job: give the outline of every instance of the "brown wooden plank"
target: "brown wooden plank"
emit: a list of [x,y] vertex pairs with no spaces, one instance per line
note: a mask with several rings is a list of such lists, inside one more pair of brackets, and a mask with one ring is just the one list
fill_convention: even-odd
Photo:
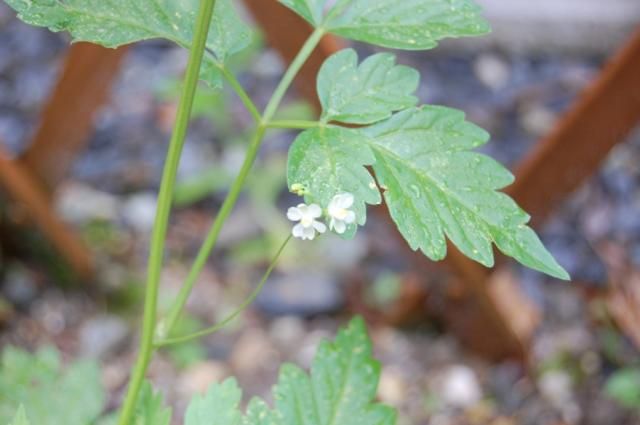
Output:
[[89,43],[78,43],[71,46],[59,80],[42,113],[40,123],[32,142],[21,159],[23,163],[43,186],[47,192],[51,192],[57,184],[67,173],[73,161],[84,146],[93,128],[93,120],[96,112],[106,101],[127,48],[109,49]]
[[565,198],[596,172],[612,148],[626,137],[640,121],[640,28],[624,48],[610,60],[600,75],[562,119],[548,137],[536,146],[534,150],[516,169],[516,182],[506,190],[523,208],[531,214],[534,223],[539,223]]
[[[609,62],[600,75],[562,119],[548,137],[539,143],[516,169],[516,182],[506,190],[532,217],[533,224],[538,224],[565,198],[596,171],[614,146],[624,140],[626,136],[640,121],[640,30],[624,48]],[[476,314],[471,312],[473,308],[483,305],[488,317],[495,307],[501,317],[508,320],[497,319],[490,327],[504,333],[511,333],[521,346],[514,345],[515,353],[525,354],[528,341],[535,330],[539,316],[534,307],[520,294],[516,283],[503,279],[488,278],[490,274],[489,270],[467,258],[451,246],[447,262],[461,279],[461,284],[465,289],[460,295],[464,308],[453,309],[449,323],[460,333],[469,333],[465,338],[477,350],[484,352],[494,344],[484,339],[488,334],[477,327]],[[525,321],[510,311],[513,303],[503,302],[507,292],[528,317]],[[499,354],[502,349],[492,350],[486,353],[492,357]],[[469,303],[468,297],[476,297],[476,302]]]
[[[280,55],[285,63],[291,63],[312,31],[311,27],[303,19],[275,0],[244,0],[245,4],[257,22],[263,30],[267,41]],[[301,70],[299,77],[296,81],[296,88],[302,96],[318,108],[319,102],[316,91],[316,76],[324,60],[331,55],[344,47],[343,42],[337,38],[329,35],[324,37],[316,50]]]
[[50,241],[54,247],[73,269],[79,277],[89,277],[93,269],[92,259],[86,247],[74,234],[57,216],[49,203],[48,194],[43,191],[39,183],[22,164],[13,160],[0,148],[0,190],[5,191],[16,207],[20,208],[45,236]]

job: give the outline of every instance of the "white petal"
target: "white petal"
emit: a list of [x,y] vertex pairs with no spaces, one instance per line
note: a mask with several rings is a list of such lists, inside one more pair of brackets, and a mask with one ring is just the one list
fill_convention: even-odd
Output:
[[356,219],[356,217],[355,212],[349,210],[344,220],[345,223],[350,224],[354,223]]
[[340,207],[345,209],[349,208],[353,205],[354,201],[354,196],[350,193],[344,193],[340,195],[337,195],[340,197],[339,202]]
[[346,230],[346,225],[344,221],[336,220],[336,222],[334,224],[334,228],[337,234],[343,234]]
[[321,222],[317,221],[314,221],[313,226],[319,233],[325,233],[327,229],[325,224]]
[[305,227],[300,224],[298,224],[294,226],[292,230],[292,235],[297,238],[301,238],[304,239],[304,235]]
[[322,216],[322,210],[320,206],[316,204],[310,204],[308,208],[308,213],[314,218],[318,218]]
[[327,209],[328,215],[332,217],[336,217],[340,212],[342,210],[333,200],[329,205]]
[[290,207],[287,212],[287,218],[292,221],[297,221],[301,220],[302,216],[301,212],[298,208],[294,207]]
[[313,240],[315,237],[315,233],[316,233],[313,227],[307,227],[303,229],[303,239]]

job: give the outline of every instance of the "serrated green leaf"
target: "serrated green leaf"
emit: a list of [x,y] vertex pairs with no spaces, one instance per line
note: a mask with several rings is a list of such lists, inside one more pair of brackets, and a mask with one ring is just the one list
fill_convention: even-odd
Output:
[[327,1],[325,0],[280,0],[280,2],[293,10],[314,26],[319,26],[323,19],[323,10]]
[[358,56],[354,49],[345,49],[328,58],[321,68],[318,77],[318,93],[323,109],[322,119],[324,122],[333,121],[356,124],[371,124],[389,117],[396,111],[417,105],[418,99],[413,95],[418,87],[420,76],[416,70],[406,66],[396,65],[394,55],[387,53],[381,53],[370,56],[358,66]]
[[372,403],[376,393],[381,366],[372,358],[371,347],[362,318],[353,319],[349,327],[340,331],[334,343],[325,342],[321,343],[312,365],[310,378],[302,370],[292,365],[283,366],[275,392],[277,410],[281,413],[285,425],[303,424],[310,425],[346,424],[353,425],[389,425],[395,423],[395,411],[385,406]]
[[[295,185],[302,185],[306,191],[305,200],[309,203],[316,203],[325,209],[335,195],[347,192],[354,195],[355,201],[353,209],[356,214],[358,224],[363,225],[366,221],[366,204],[378,204],[382,201],[379,191],[373,178],[364,166],[374,164],[375,158],[372,151],[363,141],[363,137],[355,130],[332,126],[328,126],[308,130],[300,134],[290,148],[288,157],[287,174],[288,185],[291,189]],[[344,235],[352,236],[355,231],[355,225],[351,225]]]
[[238,425],[242,418],[238,407],[241,399],[242,393],[234,378],[229,378],[222,383],[212,385],[206,395],[202,396],[196,396],[190,403],[185,416],[185,425]]
[[373,402],[377,388],[381,366],[372,358],[371,347],[363,320],[358,318],[353,320],[347,328],[340,331],[334,342],[322,342],[313,362],[310,376],[294,365],[284,365],[281,369],[278,383],[274,389],[275,408],[271,408],[262,400],[255,398],[249,404],[246,415],[242,416],[238,408],[241,392],[234,379],[230,379],[221,384],[214,384],[206,396],[193,400],[187,411],[185,425],[329,425],[338,424],[361,425],[395,425],[396,414],[393,409]]
[[[187,48],[191,45],[198,6],[198,0],[59,0],[5,0],[17,12],[20,19],[29,24],[46,27],[53,31],[69,31],[74,41],[88,41],[108,47],[114,47],[148,39],[165,38]],[[251,43],[251,30],[238,16],[230,0],[217,0],[207,42],[207,49],[215,54],[215,58],[209,56],[204,60],[202,78],[215,88],[222,83],[215,62],[223,63],[227,57],[241,50]]]
[[28,411],[31,422],[40,425],[53,425],[63,423],[67,425],[84,425],[94,422],[99,416],[103,408],[104,400],[99,371],[96,364],[89,362],[77,362],[61,371],[59,354],[54,349],[44,349],[33,355],[14,348],[9,347],[4,350],[0,370],[0,423],[8,423],[15,413],[16,406],[23,404]]
[[246,415],[242,418],[242,425],[284,425],[281,416],[278,411],[271,410],[265,402],[258,398],[253,398],[249,404]]
[[23,405],[20,405],[13,419],[9,424],[10,425],[30,425],[30,423],[28,419]]
[[322,26],[330,32],[351,39],[385,47],[412,50],[423,50],[435,47],[438,41],[444,38],[482,35],[489,31],[489,26],[480,14],[480,8],[471,0],[339,0],[323,15],[323,11],[330,5],[330,0],[279,0],[292,9],[317,27]]
[[373,168],[381,185],[392,217],[402,234],[414,250],[420,249],[433,260],[441,260],[446,254],[446,236],[467,256],[489,267],[494,263],[492,241],[502,251],[530,267],[561,279],[567,279],[568,275],[546,250],[532,230],[526,224],[530,217],[510,198],[499,190],[512,183],[513,175],[491,158],[469,150],[485,143],[489,137],[485,131],[466,121],[462,112],[443,107],[427,106],[402,111],[388,120],[360,130],[367,138],[376,158]]
[[165,406],[163,397],[161,393],[155,392],[152,386],[149,382],[145,381],[138,397],[136,408],[134,421],[135,425],[169,425],[171,421],[171,409]]

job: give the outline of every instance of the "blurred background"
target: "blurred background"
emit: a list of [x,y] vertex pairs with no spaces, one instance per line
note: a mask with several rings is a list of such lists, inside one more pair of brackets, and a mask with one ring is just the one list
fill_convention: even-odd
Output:
[[[292,242],[256,303],[223,333],[161,352],[149,371],[154,383],[180,411],[193,394],[203,391],[211,382],[235,374],[249,395],[267,395],[283,360],[309,366],[317,344],[355,313],[367,317],[377,356],[384,364],[379,397],[400,410],[399,425],[516,424],[640,424],[640,132],[612,130],[608,140],[573,140],[575,153],[594,152],[604,158],[592,175],[536,222],[543,241],[574,279],[569,283],[556,281],[504,261],[492,275],[481,271],[475,283],[457,264],[435,265],[411,255],[386,219],[384,210],[377,211],[352,242],[326,235],[313,243]],[[93,273],[80,278],[63,262],[59,248],[29,214],[40,203],[21,204],[15,191],[2,186],[14,179],[5,160],[0,181],[0,347],[16,346],[29,350],[55,345],[65,362],[86,358],[97,359],[111,408],[120,401],[135,352],[147,249],[155,211],[157,188],[187,56],[183,50],[163,41],[148,41],[128,48],[105,102],[93,118],[90,135],[50,200],[57,215],[75,234],[93,262]],[[435,51],[398,54],[399,62],[418,68],[422,72],[421,101],[463,109],[470,120],[488,130],[493,138],[484,151],[514,169],[552,135],[563,117],[640,27],[639,0],[478,0],[495,31],[481,39],[444,41]],[[229,221],[191,299],[179,333],[194,331],[232,311],[252,288],[291,227],[283,212],[298,200],[285,189],[286,151],[296,133],[276,130],[268,136],[246,190]],[[166,308],[180,286],[242,160],[252,120],[233,93],[200,87],[180,169],[162,284],[161,308]],[[28,150],[69,50],[69,36],[21,24],[8,6],[0,2],[0,155],[17,159]],[[248,92],[263,106],[286,66],[256,28],[255,41],[233,64]],[[315,105],[292,91],[283,108],[281,117],[313,120]],[[622,83],[622,93],[640,93],[640,65]],[[614,101],[604,122],[633,114]],[[639,64],[640,48],[627,49],[625,63]],[[363,55],[375,52],[371,47],[354,45]],[[566,161],[567,173],[579,165]],[[479,309],[478,297],[489,298]]]

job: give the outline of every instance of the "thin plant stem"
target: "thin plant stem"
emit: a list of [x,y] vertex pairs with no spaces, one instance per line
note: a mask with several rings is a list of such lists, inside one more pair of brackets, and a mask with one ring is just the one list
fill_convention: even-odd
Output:
[[217,242],[221,230],[226,220],[230,214],[239,196],[257,155],[263,136],[266,130],[264,126],[259,125],[249,146],[244,162],[238,175],[234,181],[227,196],[222,205],[218,214],[199,251],[186,279],[169,311],[167,318],[160,323],[157,329],[157,333],[156,338],[162,339],[169,335],[176,324],[191,292],[201,272]]
[[221,321],[213,326],[204,329],[187,335],[165,339],[154,343],[157,348],[185,342],[212,334],[222,329],[244,311],[256,298],[261,291],[285,248],[293,236],[290,234],[280,247],[263,275],[259,283],[245,300],[230,314]]
[[307,40],[294,60],[289,67],[273,94],[265,109],[263,116],[263,122],[267,123],[272,119],[276,112],[289,87],[306,61],[320,42],[325,33],[325,29],[321,27],[317,27]]
[[255,104],[232,72],[227,68],[223,65],[220,65],[219,68],[221,72],[232,88],[236,93],[244,105],[256,122],[256,123],[260,123],[262,121],[262,117],[258,109]]
[[268,128],[277,129],[309,129],[318,127],[322,124],[317,121],[295,120],[279,120],[275,121],[268,122]]
[[133,417],[138,396],[154,349],[153,342],[155,332],[159,283],[162,268],[166,236],[175,182],[181,154],[189,123],[207,38],[216,0],[201,0],[199,6],[194,37],[187,67],[185,81],[177,112],[176,122],[170,142],[166,159],[159,193],[157,209],[151,240],[146,283],[143,320],[139,351],[127,392],[118,421],[118,425],[129,425]]
[[166,317],[157,328],[156,340],[164,340],[169,335],[175,326],[181,314],[195,284],[210,255],[216,244],[223,225],[233,209],[256,158],[270,120],[272,119],[292,82],[325,33],[324,29],[320,28],[313,32],[291,64],[267,105],[250,144],[239,173],[232,185],[229,192],[200,249],[189,273]]

